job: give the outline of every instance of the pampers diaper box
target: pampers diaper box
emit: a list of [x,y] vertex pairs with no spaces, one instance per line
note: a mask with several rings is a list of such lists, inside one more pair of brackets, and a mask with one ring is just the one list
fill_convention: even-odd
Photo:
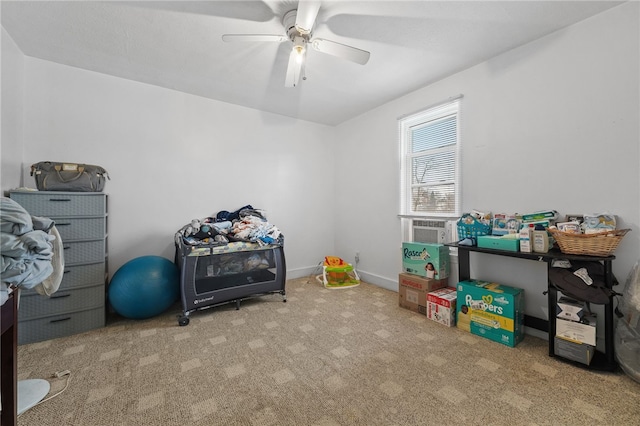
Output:
[[444,279],[448,277],[450,271],[449,248],[443,244],[427,243],[403,242],[402,247],[402,264],[403,272],[421,276],[432,279]]
[[476,280],[460,281],[457,285],[457,327],[475,334],[514,348],[524,337],[524,291],[521,289],[486,281]]

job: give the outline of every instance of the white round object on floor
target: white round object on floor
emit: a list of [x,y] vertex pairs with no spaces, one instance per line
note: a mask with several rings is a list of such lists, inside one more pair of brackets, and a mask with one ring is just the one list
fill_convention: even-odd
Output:
[[17,414],[19,415],[31,408],[41,401],[49,393],[50,385],[48,381],[40,379],[21,380],[17,384]]

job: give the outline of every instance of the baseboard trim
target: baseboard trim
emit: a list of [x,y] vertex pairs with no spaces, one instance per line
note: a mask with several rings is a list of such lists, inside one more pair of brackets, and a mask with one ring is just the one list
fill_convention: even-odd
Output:
[[361,280],[367,283],[371,284],[376,285],[385,289],[397,292],[398,290],[398,283],[397,279],[391,279],[374,274],[365,271],[357,270]]
[[317,275],[322,273],[322,268],[319,264],[315,266],[310,266],[301,268],[291,269],[287,269],[287,279],[293,279],[300,278],[308,276]]

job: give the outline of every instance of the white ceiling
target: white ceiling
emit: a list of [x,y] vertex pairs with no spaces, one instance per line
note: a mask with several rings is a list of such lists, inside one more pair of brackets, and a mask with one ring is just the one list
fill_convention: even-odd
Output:
[[312,36],[351,45],[372,53],[367,65],[360,65],[315,51],[307,52],[306,79],[293,89],[283,87],[291,43],[223,43],[222,34],[283,34],[282,16],[297,6],[297,1],[107,1],[3,1],[0,9],[2,25],[25,55],[176,90],[217,100],[323,124],[335,125],[447,76],[620,4],[611,1],[324,1],[320,9]]

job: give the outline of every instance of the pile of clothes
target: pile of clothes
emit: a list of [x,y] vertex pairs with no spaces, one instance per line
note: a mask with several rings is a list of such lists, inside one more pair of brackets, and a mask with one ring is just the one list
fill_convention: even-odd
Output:
[[38,293],[49,295],[57,290],[61,280],[64,263],[61,250],[61,239],[55,227],[54,221],[48,218],[32,216],[21,206],[12,199],[1,197],[0,202],[0,250],[2,254],[0,261],[0,272],[1,290],[5,296],[8,292],[8,286],[14,287],[35,288]]
[[238,241],[253,242],[263,246],[283,243],[283,235],[277,227],[268,222],[262,211],[254,209],[250,204],[234,212],[222,211],[218,212],[216,216],[193,220],[178,231],[182,236],[184,242],[189,245],[216,244],[226,244],[232,241]]

